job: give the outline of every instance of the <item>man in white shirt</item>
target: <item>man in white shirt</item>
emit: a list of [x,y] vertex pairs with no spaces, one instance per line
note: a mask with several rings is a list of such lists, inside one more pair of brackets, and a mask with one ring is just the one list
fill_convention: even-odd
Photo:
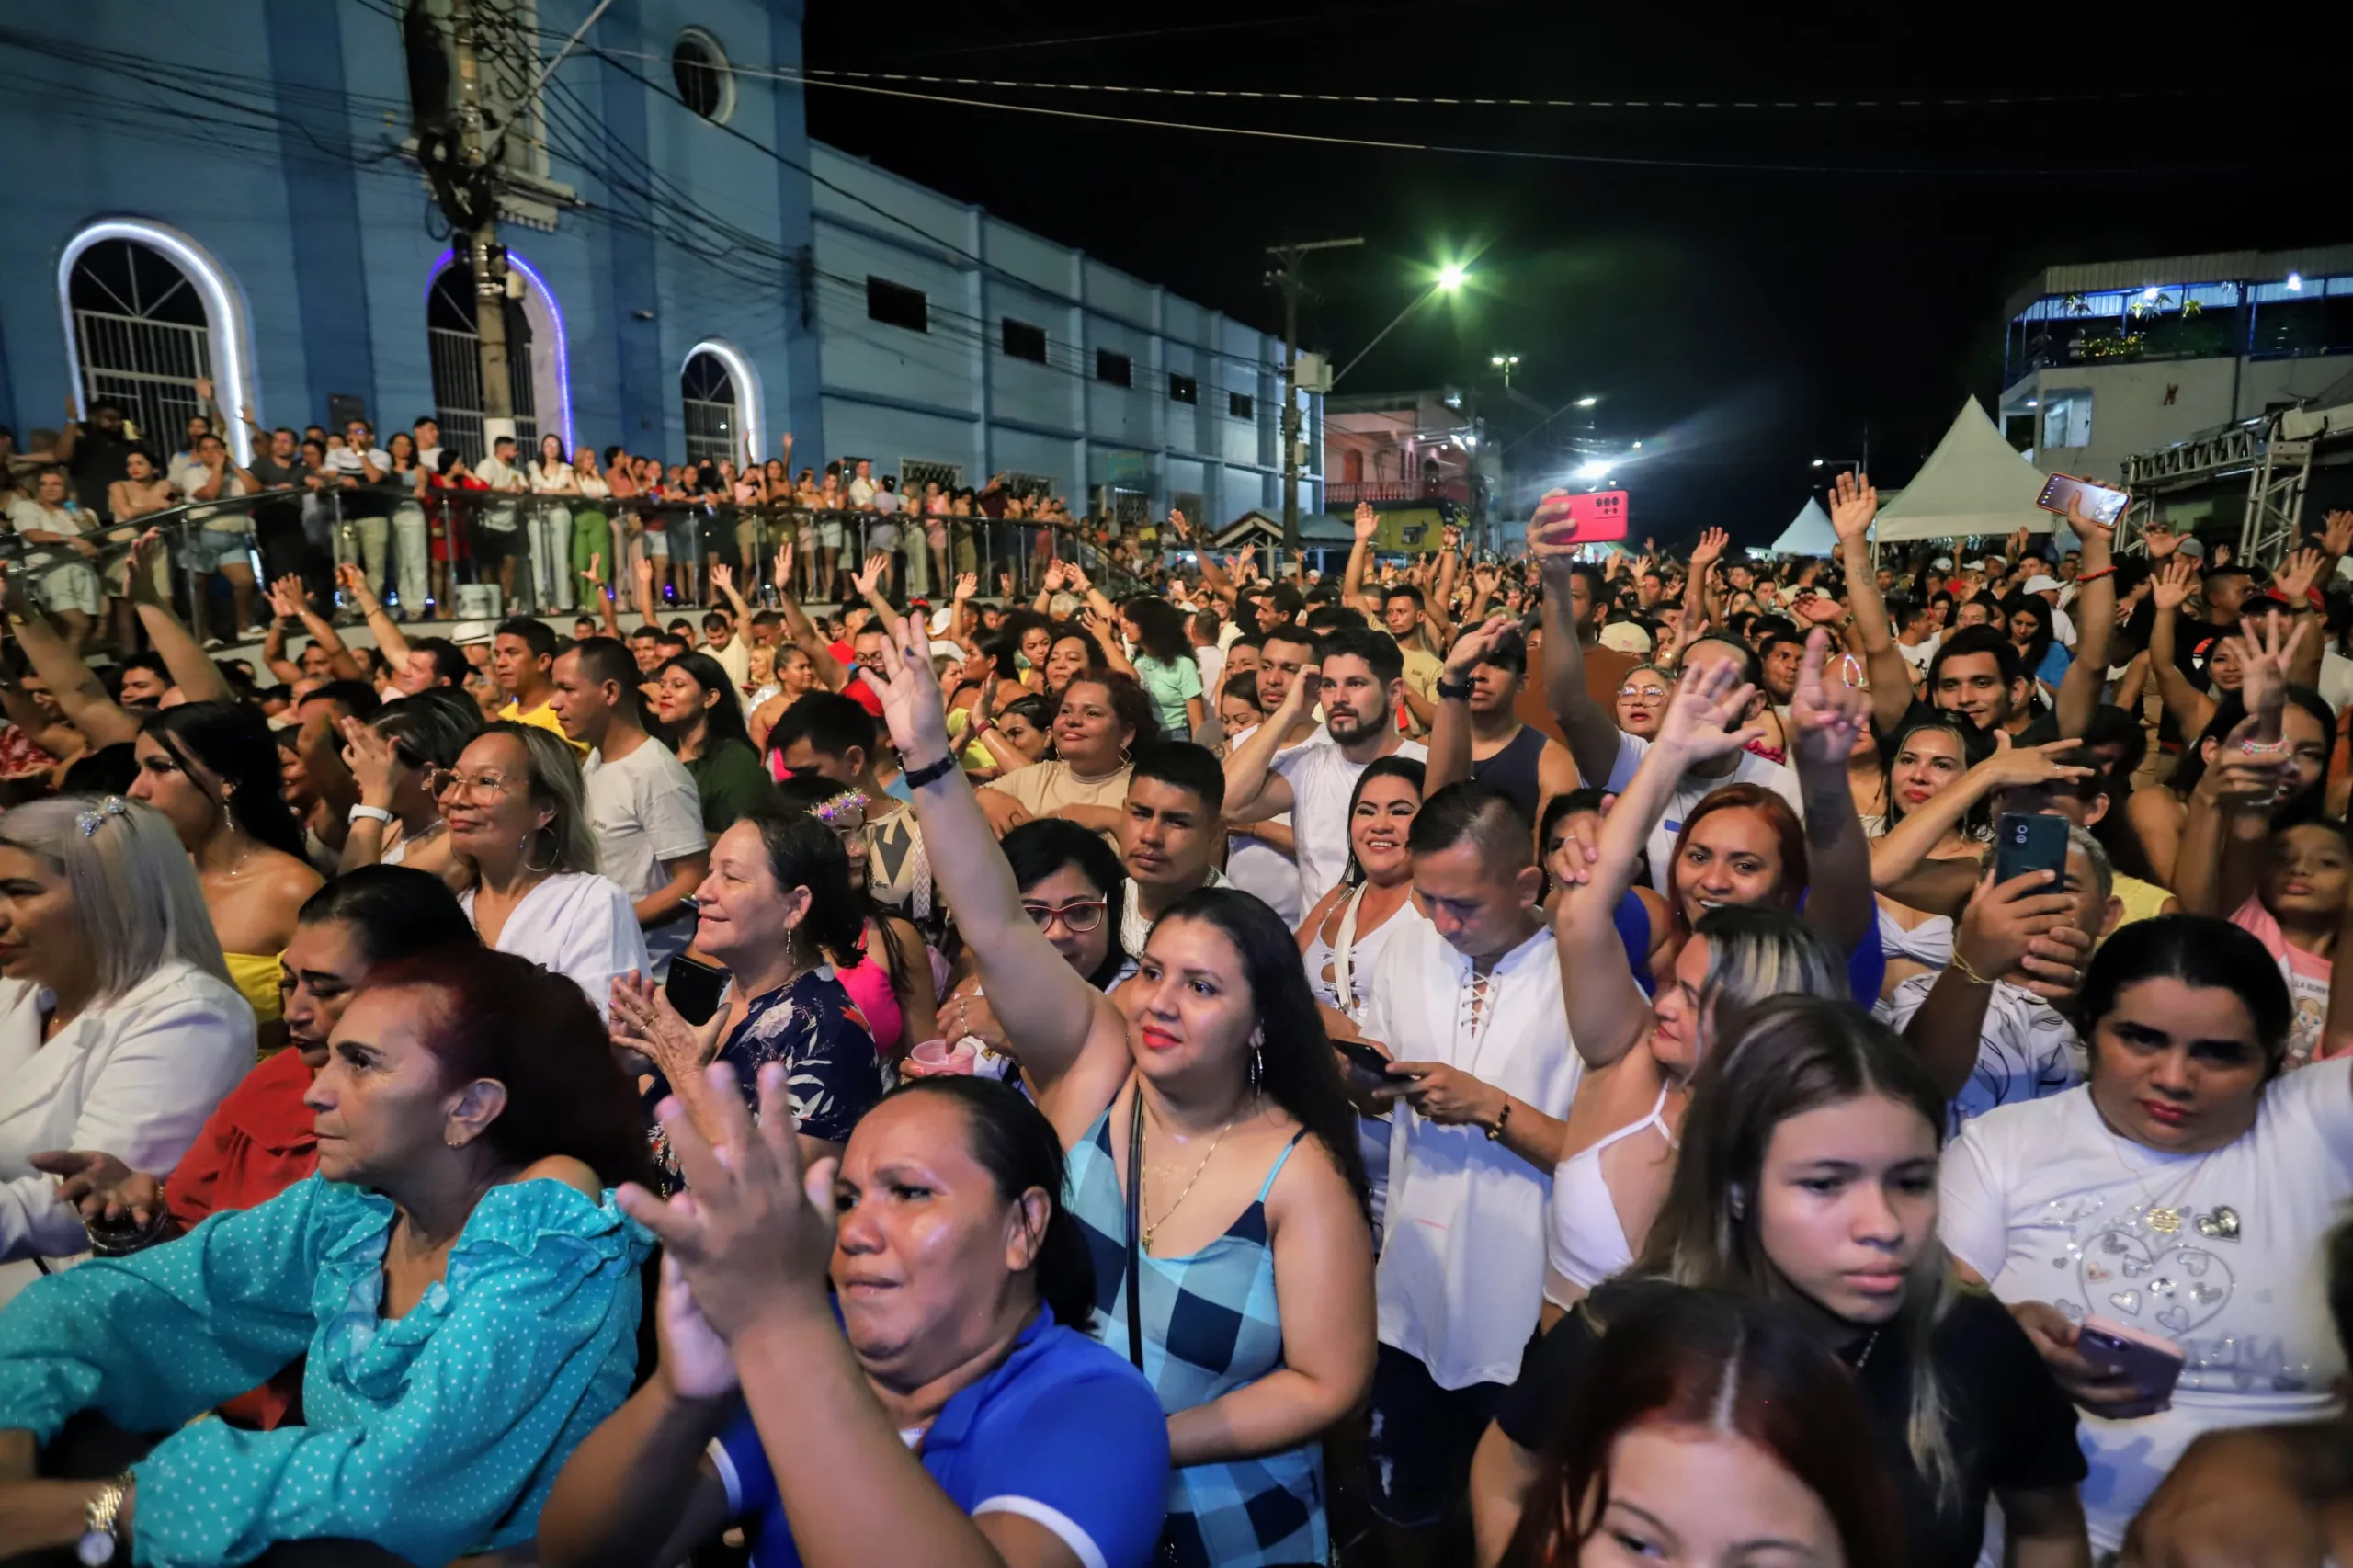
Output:
[[[1374,759],[1392,754],[1420,760],[1427,756],[1424,745],[1401,740],[1392,720],[1402,689],[1402,652],[1389,635],[1361,627],[1342,627],[1324,635],[1317,648],[1318,665],[1302,667],[1279,706],[1247,741],[1230,752],[1225,767],[1224,814],[1229,821],[1254,822],[1289,811],[1291,818],[1302,909],[1312,906],[1343,874],[1348,858],[1348,807],[1356,778]],[[1324,739],[1281,752],[1280,742],[1314,706],[1320,695],[1325,715]],[[1267,655],[1270,664],[1280,645],[1270,632]]]
[[[1249,824],[1226,821],[1228,838],[1227,880],[1269,904],[1288,926],[1295,926],[1304,913],[1291,819],[1286,812]],[[1315,663],[1313,635],[1288,623],[1262,639],[1253,633],[1248,651],[1256,679],[1257,703],[1263,713],[1279,710],[1301,671]],[[1278,742],[1279,751],[1324,741],[1323,728],[1312,714],[1302,715]],[[1228,736],[1227,756],[1234,756],[1264,724],[1262,721]]]
[[1160,916],[1182,898],[1203,888],[1227,885],[1212,860],[1222,832],[1219,812],[1224,790],[1223,776],[1215,755],[1190,742],[1165,741],[1142,747],[1134,756],[1120,823],[1120,839],[1125,879],[1120,934],[1122,950],[1139,955]]
[[873,507],[876,488],[871,474],[871,460],[858,459],[856,463],[854,474],[847,486],[848,503],[853,509],[868,510]]
[[1430,919],[1413,922],[1386,943],[1371,983],[1363,1031],[1387,1050],[1396,1085],[1374,1092],[1393,1102],[1383,1248],[1376,1267],[1379,1350],[1373,1387],[1371,1508],[1394,1535],[1390,1561],[1411,1561],[1418,1534],[1437,1526],[1466,1488],[1472,1455],[1539,1322],[1545,1266],[1545,1217],[1567,1114],[1582,1070],[1568,1032],[1557,951],[1540,903],[1543,884],[1527,824],[1500,791],[1469,781],[1434,791],[1415,819],[1408,838],[1415,892]]
[[428,473],[438,472],[442,448],[438,420],[431,415],[417,417],[413,423],[412,434],[417,449],[417,461]]
[[[496,562],[502,606],[512,604],[516,560],[524,546],[516,506],[510,504],[476,506],[467,518],[466,534],[478,570]],[[529,488],[524,475],[514,464],[518,450],[514,437],[502,435],[494,442],[491,455],[473,466],[473,475],[494,492],[519,493]]]
[[639,718],[636,664],[625,645],[613,639],[595,636],[575,644],[553,662],[551,705],[568,738],[592,747],[582,767],[586,802],[603,873],[630,895],[652,960],[651,978],[664,978],[672,959],[690,946],[695,927],[694,906],[687,901],[709,871],[709,848],[694,780],[669,748],[648,736]]

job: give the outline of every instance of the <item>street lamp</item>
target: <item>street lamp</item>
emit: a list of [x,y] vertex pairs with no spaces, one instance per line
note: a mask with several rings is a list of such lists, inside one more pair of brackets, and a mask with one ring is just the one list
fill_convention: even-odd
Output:
[[1467,269],[1456,263],[1447,263],[1439,268],[1437,278],[1437,287],[1443,291],[1451,292],[1460,289],[1468,278]]
[[1469,278],[1467,269],[1458,263],[1447,263],[1438,267],[1433,285],[1412,301],[1352,358],[1335,374],[1325,387],[1327,392],[1368,355],[1393,330],[1438,293],[1456,293]]
[[1590,409],[1596,406],[1599,400],[1597,396],[1589,395],[1576,400],[1575,406],[1586,409]]
[[1500,370],[1506,390],[1509,389],[1514,369],[1519,362],[1519,357],[1515,354],[1506,355],[1500,354],[1491,356],[1491,365]]

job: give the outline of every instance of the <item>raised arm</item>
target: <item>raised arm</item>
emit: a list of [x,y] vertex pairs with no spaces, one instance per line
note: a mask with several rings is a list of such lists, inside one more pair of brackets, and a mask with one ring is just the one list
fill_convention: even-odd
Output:
[[[2314,585],[2331,580],[2335,557],[2322,549],[2305,548],[2293,552],[2274,574],[2270,587],[2286,603],[2301,625],[2311,625],[2314,634],[2302,642],[2288,667],[2288,677],[2292,683],[2309,687],[2318,686],[2326,632],[2320,611],[2312,601]],[[2334,518],[2343,514],[2333,514],[2331,528],[2336,528]]]
[[1352,518],[1354,540],[1344,574],[1342,598],[1344,603],[1354,605],[1378,619],[1382,603],[1377,594],[1368,597],[1364,591],[1364,578],[1370,553],[1371,541],[1379,528],[1379,517],[1370,503],[1358,502]]
[[358,607],[375,639],[377,648],[396,671],[404,666],[411,649],[397,624],[384,609],[359,565],[347,562],[336,564],[335,574],[337,584]]
[[1438,696],[1430,730],[1424,791],[1425,799],[1447,785],[1472,778],[1472,739],[1467,696],[1446,696],[1448,687],[1467,689],[1476,665],[1505,631],[1516,624],[1509,617],[1495,615],[1457,639],[1446,660],[1438,683]]
[[1998,734],[1995,752],[1905,816],[1896,827],[1870,846],[1871,881],[1877,890],[1906,905],[1933,914],[1956,915],[1978,883],[1978,868],[1972,860],[1929,860],[1934,847],[1976,804],[1999,790],[2092,776],[2091,767],[2058,760],[2079,748],[2081,743],[2064,740],[2030,747],[2014,747],[2006,734]]
[[1687,575],[1680,628],[1674,633],[1677,646],[1688,646],[1705,624],[1716,618],[1717,608],[1711,601],[1712,577],[1730,538],[1725,530],[1712,527],[1705,529],[1693,550]]
[[2115,526],[2096,521],[2084,511],[2079,496],[2070,502],[2069,521],[2081,541],[2080,590],[2075,616],[2078,628],[2078,646],[2055,699],[2056,720],[2061,735],[2079,738],[2087,729],[2104,687],[2116,621],[2116,592],[2112,544]]
[[1586,786],[1605,787],[1616,766],[1621,735],[1613,714],[1594,701],[1587,691],[1583,654],[1570,608],[1570,591],[1575,563],[1573,546],[1530,531],[1529,543],[1544,576],[1540,609],[1543,636],[1541,648],[1546,701]]
[[2246,622],[2246,635],[2230,640],[2245,676],[2240,691],[2249,713],[2221,744],[2215,760],[2201,776],[2188,801],[2174,864],[2173,889],[2186,912],[2227,918],[2256,891],[2263,872],[2271,828],[2269,809],[2289,758],[2281,726],[2289,672],[2308,628],[2300,620],[2283,639],[2269,619]]
[[1312,712],[1321,686],[1320,665],[1303,665],[1281,704],[1263,721],[1242,745],[1230,751],[1222,766],[1227,787],[1222,815],[1228,824],[1248,824],[1287,812],[1295,804],[1289,778],[1272,770],[1273,761],[1289,733]]
[[329,654],[329,669],[339,678],[365,680],[365,673],[328,619],[318,614],[311,600],[308,587],[298,574],[290,574],[278,578],[271,592],[273,603],[283,607],[280,613],[298,617],[310,637]]
[[1572,1039],[1589,1068],[1613,1065],[1643,1039],[1654,1020],[1652,1006],[1636,983],[1614,924],[1615,908],[1635,881],[1640,857],[1653,829],[1666,811],[1680,779],[1691,767],[1736,751],[1763,733],[1756,726],[1738,726],[1755,688],[1739,681],[1740,665],[1728,660],[1683,673],[1653,744],[1620,799],[1606,815],[1589,880],[1565,888],[1555,915],[1555,933]]
[[1131,1070],[1125,1023],[1110,1002],[1069,967],[1023,907],[1020,892],[971,784],[954,765],[940,692],[924,628],[894,617],[881,654],[885,677],[880,687],[885,719],[910,782],[945,767],[913,792],[935,885],[963,935],[991,1006],[1017,1051],[1025,1074],[1067,1145],[1078,1141]]
[[1854,616],[1871,684],[1871,719],[1880,733],[1887,734],[1899,725],[1914,699],[1911,672],[1900,651],[1878,586],[1868,535],[1875,517],[1879,500],[1867,476],[1842,470],[1828,494],[1833,527],[1838,538],[1848,607]]
[[2213,701],[2197,690],[2177,665],[2177,613],[2198,578],[2194,561],[2177,556],[2168,560],[2152,586],[2154,611],[2148,651],[2148,669],[2156,680],[2165,709],[2174,716],[2184,736],[2194,740],[2204,729],[2212,713]]
[[140,732],[140,723],[108,696],[94,671],[78,658],[48,623],[44,616],[23,597],[20,575],[8,576],[4,597],[7,613],[13,618],[17,637],[32,668],[49,686],[65,718],[82,733],[93,749],[134,741]]
[[219,668],[167,606],[155,595],[151,563],[165,548],[160,531],[150,528],[132,543],[129,560],[128,592],[142,624],[171,677],[188,701],[233,700],[233,693]]
[[790,541],[779,547],[772,567],[772,583],[777,592],[788,638],[811,658],[813,673],[827,690],[840,692],[847,687],[852,675],[833,653],[830,647],[793,597],[790,589],[795,546]]
[[261,653],[265,665],[281,684],[290,686],[301,678],[302,673],[298,665],[284,657],[286,639],[285,619],[288,613],[281,606],[274,592],[265,588],[265,598],[270,604],[273,613],[264,633]]
[[1870,876],[1870,851],[1857,812],[1847,764],[1869,715],[1870,694],[1823,676],[1831,642],[1827,630],[1817,626],[1808,635],[1789,714],[1792,759],[1801,787],[1809,865],[1805,916],[1843,954],[1852,952],[1870,931],[1877,915]]

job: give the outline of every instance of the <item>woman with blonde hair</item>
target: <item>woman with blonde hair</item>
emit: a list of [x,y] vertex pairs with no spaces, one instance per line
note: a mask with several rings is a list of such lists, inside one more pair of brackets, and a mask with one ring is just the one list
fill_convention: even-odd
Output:
[[195,869],[171,822],[153,809],[116,797],[68,796],[17,806],[0,818],[0,1301],[19,1290],[35,1272],[24,1260],[82,1254],[89,1245],[80,1217],[31,1163],[33,1154],[69,1148],[109,1149],[142,1171],[169,1172],[215,1107],[254,1063],[254,1013],[230,981]]
[[463,749],[440,794],[451,859],[448,879],[485,946],[523,956],[574,980],[603,1013],[615,978],[652,969],[649,954],[629,893],[598,872],[598,859],[578,763],[567,743],[538,726],[503,721],[491,723]]

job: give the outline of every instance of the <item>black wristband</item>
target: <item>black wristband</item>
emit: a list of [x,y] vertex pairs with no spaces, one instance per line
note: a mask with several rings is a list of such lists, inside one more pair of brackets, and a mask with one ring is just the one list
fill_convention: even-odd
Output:
[[957,768],[957,759],[951,751],[934,763],[922,767],[906,771],[904,776],[906,784],[911,790],[926,787],[946,777]]
[[1439,699],[1468,701],[1472,693],[1473,685],[1470,680],[1452,684],[1440,677],[1434,685],[1434,690]]

